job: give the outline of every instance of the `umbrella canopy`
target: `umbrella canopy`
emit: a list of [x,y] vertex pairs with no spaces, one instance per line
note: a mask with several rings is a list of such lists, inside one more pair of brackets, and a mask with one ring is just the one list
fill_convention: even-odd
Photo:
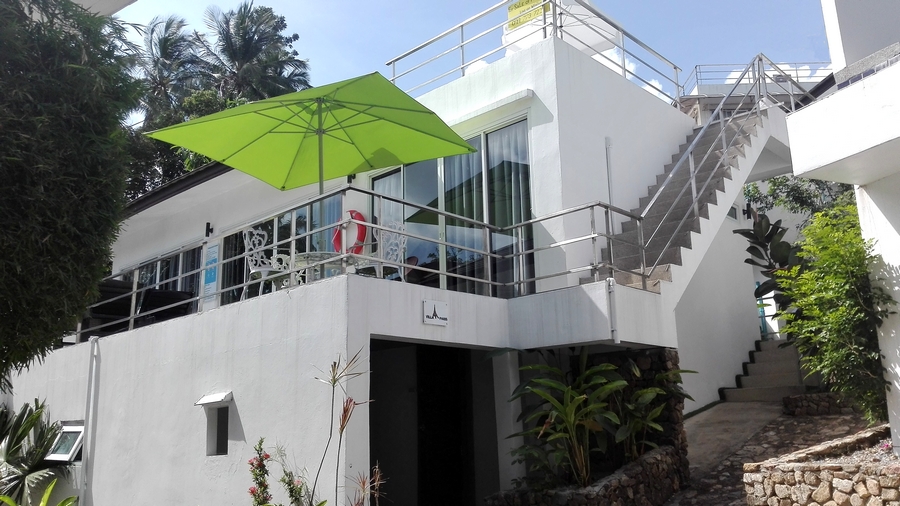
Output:
[[403,92],[378,72],[344,81],[258,101],[148,133],[150,137],[189,149],[260,179],[282,191],[318,182],[321,194],[324,181],[379,168],[476,151],[434,113]]

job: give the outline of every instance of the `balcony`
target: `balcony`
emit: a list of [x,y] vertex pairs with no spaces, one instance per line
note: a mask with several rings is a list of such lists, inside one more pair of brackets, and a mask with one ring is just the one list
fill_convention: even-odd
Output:
[[[82,342],[92,335],[105,336],[285,290],[298,289],[324,279],[344,275],[363,276],[494,298],[509,299],[608,278],[619,272],[628,274],[635,288],[646,288],[650,273],[642,260],[638,268],[626,269],[615,266],[616,251],[644,253],[643,233],[613,237],[626,219],[641,223],[642,217],[601,202],[585,204],[538,218],[502,227],[436,209],[436,205],[423,205],[356,187],[346,186],[289,207],[265,220],[246,224],[237,231],[219,235],[117,272],[100,283],[101,300],[91,305],[75,334],[66,338],[66,343]],[[547,231],[557,229],[564,219],[577,235],[556,241]]]
[[839,85],[837,91],[788,116],[787,125],[791,141],[794,172],[798,176],[859,185],[866,185],[900,171],[897,161],[900,156],[900,124],[896,121],[900,113],[900,94],[896,93],[900,80],[900,65],[880,65]]

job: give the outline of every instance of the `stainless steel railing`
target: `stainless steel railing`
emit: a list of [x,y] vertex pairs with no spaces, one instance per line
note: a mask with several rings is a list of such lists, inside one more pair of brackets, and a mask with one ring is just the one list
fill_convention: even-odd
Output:
[[[734,79],[731,90],[724,95],[708,121],[700,130],[646,205],[640,216],[646,218],[676,177],[689,171],[687,180],[665,212],[658,225],[649,235],[643,245],[645,251],[651,248],[655,241],[667,240],[658,257],[650,262],[648,275],[652,275],[664,253],[670,247],[692,213],[697,216],[701,198],[712,181],[725,167],[731,150],[747,132],[746,126],[750,118],[759,117],[766,108],[778,107],[790,112],[800,106],[798,97],[814,98],[789,74],[783,71],[764,55],[759,54]],[[692,198],[690,205],[680,218],[674,232],[661,236],[660,232],[670,216],[674,216],[676,206],[689,190]],[[705,179],[697,180],[697,169],[712,158],[716,163]],[[724,114],[726,103],[729,109],[739,113],[728,115]],[[781,101],[786,93],[788,104]],[[702,143],[709,147],[699,148]],[[777,80],[771,76],[781,76]]]
[[[577,5],[566,5],[556,0],[504,0],[386,62],[391,69],[391,80],[407,92],[424,92],[466,74],[474,66],[491,63],[504,56],[501,52],[509,49],[520,41],[531,38],[541,39],[556,37],[564,40],[644,87],[676,103],[683,91],[679,83],[679,67],[583,0],[574,0]],[[600,37],[610,49],[602,51],[591,50],[587,37]],[[614,36],[596,27],[596,20],[613,29]],[[508,37],[507,42],[502,41],[505,33]]]
[[[739,77],[746,66],[742,64],[706,64],[695,66],[685,79],[682,85],[685,96],[709,94],[703,90],[711,85],[733,85],[741,82]],[[764,73],[771,82],[782,82],[784,73],[798,83],[809,85],[817,83],[829,75],[832,71],[830,62],[792,62],[778,64],[778,71],[771,68],[764,69]],[[751,84],[746,75],[744,84]]]
[[[236,235],[270,221],[250,223],[203,242],[187,245],[177,250],[120,270],[104,281],[118,291],[91,305],[75,333],[75,342],[85,341],[88,336],[120,332],[155,323],[177,316],[204,311],[208,307],[239,301],[279,290],[346,273],[362,274],[361,266],[366,266],[380,277],[386,268],[418,274],[440,282],[440,288],[448,289],[449,281],[468,284],[466,291],[493,297],[513,297],[531,294],[540,289],[540,283],[555,279],[586,274],[596,281],[623,270],[641,278],[646,289],[645,269],[629,270],[617,268],[612,252],[605,255],[601,251],[614,242],[641,249],[641,240],[629,241],[616,236],[613,223],[622,219],[640,220],[639,216],[602,202],[589,203],[505,227],[501,227],[406,200],[351,186],[345,186],[300,203],[274,215],[272,221],[290,214],[295,221],[298,209],[311,209],[330,199],[339,198],[342,218],[318,225],[314,224],[297,233],[296,223],[291,222],[291,232],[283,237],[273,237],[263,248],[270,261],[279,257],[286,259],[283,265],[257,277],[251,275],[247,263],[253,252],[243,251],[227,257],[222,250],[215,261],[186,265],[171,275],[161,275],[160,263],[213,244],[222,245],[227,237],[238,240]],[[467,260],[469,269],[455,269],[446,262],[435,265],[411,264],[402,258],[387,259],[384,248],[370,240],[359,254],[349,250],[356,240],[346,230],[360,225],[373,232],[401,234],[407,240],[419,240],[439,248],[452,249]],[[355,219],[346,212],[353,201],[357,206],[361,196],[365,198],[370,212],[383,217],[388,206],[403,206],[406,216],[417,214],[431,215],[446,226],[449,222],[481,236],[477,244],[465,244],[442,235],[427,235],[407,229],[391,229],[388,224]],[[572,237],[553,237],[540,231],[546,228],[554,228],[556,220],[575,220],[580,231]],[[214,269],[218,283],[214,290],[204,290],[204,278]],[[226,264],[241,271],[238,282],[224,279]],[[339,252],[330,244],[337,229],[343,230]],[[147,301],[163,294],[173,301],[147,306]],[[506,276],[498,276],[494,269],[506,265]],[[569,253],[582,245],[577,260]],[[312,251],[300,244],[315,245]]]

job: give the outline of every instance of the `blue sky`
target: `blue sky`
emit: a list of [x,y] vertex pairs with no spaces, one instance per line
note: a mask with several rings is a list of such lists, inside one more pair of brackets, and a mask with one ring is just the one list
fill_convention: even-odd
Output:
[[[684,69],[683,77],[697,64],[724,63],[744,64],[761,51],[777,62],[829,61],[820,0],[755,0],[747,2],[726,0],[592,0],[595,6],[617,21],[632,34]],[[351,0],[261,0],[255,4],[270,6],[287,20],[289,32],[299,34],[300,38],[294,47],[310,62],[312,84],[319,85],[375,71],[389,72],[383,63],[495,4],[493,0],[387,0],[373,1]],[[204,32],[203,15],[208,5],[215,5],[226,11],[239,5],[237,0],[212,2],[192,0],[140,0],[118,13],[119,19],[144,25],[157,15],[176,14],[185,18],[192,29]]]

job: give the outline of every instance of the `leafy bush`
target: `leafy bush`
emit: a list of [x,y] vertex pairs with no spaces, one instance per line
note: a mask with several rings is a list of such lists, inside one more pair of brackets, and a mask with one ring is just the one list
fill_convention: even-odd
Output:
[[789,308],[777,314],[788,323],[783,330],[797,347],[808,370],[821,373],[823,379],[832,390],[842,392],[859,403],[867,419],[873,423],[887,418],[885,390],[888,385],[884,377],[878,340],[878,328],[890,313],[889,309],[894,303],[893,299],[870,278],[868,267],[874,258],[871,243],[862,240],[856,206],[846,205],[816,214],[804,231],[798,255],[805,264],[779,272],[777,279],[792,302]]
[[569,367],[548,365],[549,359],[570,358],[551,350],[541,353],[545,363],[522,366],[522,372],[537,374],[518,386],[509,401],[527,396],[536,403],[524,409],[520,417],[529,428],[512,436],[524,436],[527,442],[513,451],[514,463],[525,463],[529,473],[524,480],[517,480],[515,485],[541,489],[570,485],[588,486],[597,476],[592,471],[592,456],[603,454],[607,463],[626,463],[639,457],[648,449],[658,446],[649,439],[649,432],[663,432],[663,427],[657,422],[672,397],[691,398],[680,388],[681,374],[692,371],[673,370],[661,373],[638,386],[641,371],[633,361],[628,360],[621,371],[615,364],[603,363],[590,366],[587,348],[582,347]]
[[0,182],[0,354],[0,377],[23,368],[52,349],[65,332],[74,330],[78,317],[97,294],[97,285],[107,270],[111,245],[118,228],[126,177],[125,133],[120,124],[126,112],[137,103],[138,87],[128,71],[130,61],[121,50],[122,27],[95,15],[66,0],[16,0],[0,2]]
[[536,470],[544,473],[548,484],[553,484],[555,476],[568,476],[573,482],[585,487],[591,482],[590,455],[591,450],[605,451],[606,439],[601,417],[618,425],[619,417],[608,408],[608,396],[628,385],[615,371],[616,367],[610,364],[603,364],[586,369],[587,351],[583,348],[579,357],[579,366],[573,381],[568,381],[566,373],[560,368],[542,364],[521,367],[522,371],[535,371],[541,374],[521,385],[513,395],[511,401],[529,393],[536,396],[542,401],[532,411],[524,413],[526,425],[537,421],[541,423],[517,435],[535,437],[540,443],[536,445],[526,445],[514,452],[519,460],[537,457]]
[[797,255],[799,248],[782,239],[788,230],[781,226],[782,220],[771,223],[766,214],[754,214],[753,229],[739,229],[732,231],[747,239],[750,244],[746,250],[752,257],[744,260],[745,263],[762,268],[762,274],[768,278],[765,282],[759,285],[754,292],[754,296],[759,299],[772,292],[777,292],[772,296],[779,309],[786,309],[790,303],[790,299],[784,294],[777,275],[779,271],[800,265],[800,261]]

